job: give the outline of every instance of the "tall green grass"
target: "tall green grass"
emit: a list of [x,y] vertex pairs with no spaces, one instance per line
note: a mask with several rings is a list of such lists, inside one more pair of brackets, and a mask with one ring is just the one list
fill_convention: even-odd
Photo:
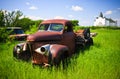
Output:
[[92,32],[96,32],[99,34],[94,38],[94,45],[89,48],[85,48],[83,51],[79,50],[79,54],[75,54],[70,60],[71,60],[71,63],[69,63],[69,66],[64,70],[61,68],[58,69],[54,67],[50,68],[33,67],[31,63],[29,62],[27,62],[19,61],[14,58],[13,59],[12,52],[13,48],[16,43],[10,43],[4,44],[6,43],[0,43],[0,79],[120,79],[120,35],[120,30],[104,29],[94,29],[96,30],[92,30]]

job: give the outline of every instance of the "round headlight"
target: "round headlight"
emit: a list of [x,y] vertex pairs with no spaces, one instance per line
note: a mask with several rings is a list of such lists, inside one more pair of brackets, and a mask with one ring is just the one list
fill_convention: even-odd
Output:
[[45,52],[47,50],[43,47],[41,47],[40,50],[41,52]]
[[35,52],[39,53],[43,55],[47,55],[48,57],[50,46],[51,45],[47,44],[45,45],[44,45],[36,49],[35,48]]

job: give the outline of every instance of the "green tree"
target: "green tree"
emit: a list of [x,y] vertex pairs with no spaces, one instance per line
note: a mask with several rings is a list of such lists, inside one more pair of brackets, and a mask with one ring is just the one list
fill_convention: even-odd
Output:
[[[26,17],[25,17],[23,18],[18,21],[17,26],[22,27],[26,32],[26,30],[30,30],[33,25],[37,25],[36,26],[37,28],[39,25],[42,21],[43,20],[38,20],[34,21]],[[35,27],[35,26],[34,26],[34,27]]]
[[14,11],[10,12],[6,10],[0,10],[0,27],[5,27],[3,26],[10,27],[15,27],[16,26],[19,19],[23,14],[21,11]]
[[[22,12],[20,11],[15,11],[9,12],[6,10],[0,10],[0,35],[1,33],[0,38],[0,42],[6,42],[9,38],[9,32],[5,29],[8,27],[13,27],[17,26],[17,22],[18,22],[20,17],[22,16]],[[1,29],[1,27],[2,27],[2,28]]]
[[6,31],[6,27],[4,28],[0,28],[0,42],[5,42],[9,40],[9,33],[11,32]]
[[5,25],[4,12],[3,10],[0,10],[0,27],[4,27]]
[[17,11],[7,12],[6,10],[5,14],[5,18],[4,16],[5,20],[5,23],[7,27],[16,27],[17,25],[17,23],[19,19],[23,14],[21,11]]
[[39,27],[40,23],[44,20],[35,20],[34,22],[37,27]]
[[25,30],[29,29],[30,25],[34,25],[33,24],[31,20],[31,19],[25,17],[21,19],[20,18],[17,24],[18,27],[21,27]]
[[79,24],[78,25],[79,21],[77,20],[70,20],[73,26],[78,26]]

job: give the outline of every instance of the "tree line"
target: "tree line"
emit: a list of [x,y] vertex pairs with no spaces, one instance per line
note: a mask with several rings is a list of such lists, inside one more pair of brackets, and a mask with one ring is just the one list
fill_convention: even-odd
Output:
[[[37,28],[38,26],[43,20],[35,20],[35,21],[31,19],[28,19],[30,18],[23,16],[25,17],[21,18],[23,15],[24,14],[20,11],[10,11],[12,12],[5,10],[0,10],[0,28],[3,27],[22,27],[24,30],[25,31],[30,29],[30,26],[35,25],[36,25]],[[79,21],[77,20],[71,20],[71,21],[73,25],[74,26],[78,26]]]
[[[18,10],[19,11],[14,11],[0,10],[0,35],[1,33],[0,38],[0,42],[7,41],[5,40],[9,38],[8,37],[9,33],[7,31],[6,33],[6,28],[9,27],[21,27],[25,32],[32,33],[36,31],[37,31],[37,29],[39,25],[43,20],[39,19],[41,20],[33,20],[25,16],[23,17],[23,13],[22,12]],[[71,21],[73,25],[74,26],[78,26],[79,21],[77,20],[71,20]],[[22,16],[23,18],[21,18]]]
[[37,21],[32,20],[27,17],[20,18],[24,15],[23,14],[21,11],[12,11],[10,12],[6,10],[0,10],[0,28],[3,27],[3,28],[6,27],[22,27],[25,31],[29,29],[31,25],[35,25],[38,26],[41,21],[42,23],[42,20],[35,20]]

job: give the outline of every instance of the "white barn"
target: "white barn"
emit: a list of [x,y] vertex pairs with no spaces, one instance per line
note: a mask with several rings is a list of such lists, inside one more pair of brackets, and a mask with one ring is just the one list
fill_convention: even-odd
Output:
[[94,26],[117,26],[117,21],[115,21],[110,18],[103,17],[102,11],[99,16],[98,18],[97,16],[94,22]]

